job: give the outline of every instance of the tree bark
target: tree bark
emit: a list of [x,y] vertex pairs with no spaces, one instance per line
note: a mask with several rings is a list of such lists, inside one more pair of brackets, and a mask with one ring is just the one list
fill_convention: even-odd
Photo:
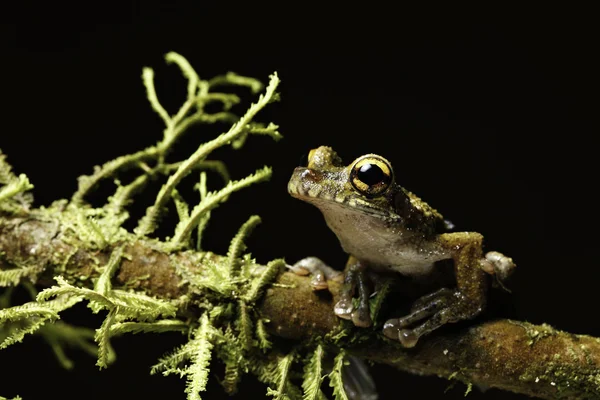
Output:
[[[372,338],[346,348],[348,352],[366,359],[391,365],[399,369],[423,375],[436,375],[483,387],[493,387],[546,399],[565,398],[600,399],[600,339],[558,331],[548,326],[508,320],[478,321],[464,323],[460,329],[442,329],[422,339],[414,349],[405,349],[395,342],[384,338],[376,328],[370,331]],[[113,247],[109,246],[101,250],[88,249],[71,229],[61,224],[59,219],[46,214],[32,212],[25,217],[0,216],[0,270],[6,270],[21,266],[32,266],[34,272],[29,278],[41,286],[53,285],[52,277],[59,274],[85,285],[89,285],[90,278],[98,274],[96,267],[107,261]],[[259,314],[270,322],[268,327],[273,334],[298,341],[318,335],[323,336],[339,328],[341,322],[332,311],[339,287],[333,282],[330,286],[331,294],[312,291],[309,278],[284,271],[266,292],[258,307]],[[114,286],[143,291],[158,298],[173,299],[190,292],[177,271],[176,264],[185,265],[201,274],[204,260],[211,257],[221,257],[210,253],[202,254],[189,251],[168,254],[160,250],[155,241],[148,239],[135,239],[133,235],[124,248],[128,258],[124,259],[114,280]],[[181,314],[190,314],[193,310],[181,309]]]

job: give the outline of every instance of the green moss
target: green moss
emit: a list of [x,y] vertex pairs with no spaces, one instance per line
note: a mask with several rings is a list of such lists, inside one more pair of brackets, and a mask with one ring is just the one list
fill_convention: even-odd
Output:
[[[519,381],[550,385],[556,389],[556,398],[573,398],[575,392],[581,399],[593,399],[600,398],[600,370],[586,352],[584,345],[566,348],[562,345],[553,342],[543,348],[550,352],[553,346],[557,346],[554,354],[549,353],[549,359],[541,365],[534,364],[528,365],[525,372],[519,376]],[[527,335],[534,340],[533,346],[543,339],[554,336],[557,332],[543,324],[542,329],[527,329]],[[581,353],[587,358],[588,366],[582,366],[580,360]],[[559,352],[564,353],[566,357],[561,356]],[[582,397],[581,393],[587,393]]]
[[542,339],[552,336],[556,335],[557,331],[553,327],[548,324],[534,325],[525,322],[515,321],[510,322],[521,327],[525,329],[526,334],[529,338],[528,345],[532,346]]

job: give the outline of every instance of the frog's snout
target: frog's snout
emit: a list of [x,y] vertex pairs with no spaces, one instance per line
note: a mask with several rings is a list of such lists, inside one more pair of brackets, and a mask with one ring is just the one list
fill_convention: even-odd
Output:
[[303,167],[296,167],[294,172],[288,184],[288,192],[293,195],[305,196],[309,193],[311,189],[317,187],[321,182],[323,178],[323,173],[309,168]]

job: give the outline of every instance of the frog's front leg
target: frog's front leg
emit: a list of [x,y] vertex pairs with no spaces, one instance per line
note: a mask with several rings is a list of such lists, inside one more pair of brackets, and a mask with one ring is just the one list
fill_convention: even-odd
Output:
[[[460,232],[439,235],[439,242],[440,246],[450,253],[453,257],[457,286],[454,290],[445,288],[419,299],[413,307],[410,314],[402,318],[388,320],[384,326],[384,334],[391,339],[399,340],[406,347],[414,347],[420,337],[431,332],[445,324],[473,318],[485,308],[487,293],[486,273],[481,269],[482,255],[482,235],[476,233]],[[425,322],[411,329],[408,327],[428,317]]]
[[[355,326],[364,327],[370,326],[372,322],[370,317],[369,300],[371,292],[369,285],[367,274],[367,266],[362,262],[350,255],[344,273],[344,283],[340,292],[340,299],[336,304],[334,308],[335,314],[342,318],[352,320]],[[358,304],[356,308],[354,307],[352,297],[358,288]]]

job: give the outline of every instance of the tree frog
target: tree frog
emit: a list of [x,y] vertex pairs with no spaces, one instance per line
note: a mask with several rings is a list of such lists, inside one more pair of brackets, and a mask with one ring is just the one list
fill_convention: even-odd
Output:
[[[368,302],[370,294],[369,275],[392,271],[408,276],[421,277],[431,274],[437,261],[453,259],[456,281],[456,288],[443,288],[417,300],[407,316],[387,320],[383,328],[383,334],[407,347],[415,346],[419,338],[446,324],[473,318],[485,308],[488,284],[486,275],[493,274],[502,279],[508,276],[515,266],[512,259],[498,252],[482,253],[483,235],[473,232],[449,232],[452,226],[440,213],[412,193],[396,183],[393,169],[389,161],[379,155],[371,154],[363,155],[346,166],[332,148],[323,146],[310,150],[307,167],[296,167],[288,184],[288,192],[294,197],[315,205],[322,212],[329,227],[336,235],[349,258],[343,276],[313,256],[300,261],[290,268],[300,274],[313,273],[313,289],[327,289],[327,280],[343,277],[340,299],[334,306],[336,316],[351,320],[356,326],[365,327],[372,325]],[[357,306],[353,305],[352,298],[358,290]]]

